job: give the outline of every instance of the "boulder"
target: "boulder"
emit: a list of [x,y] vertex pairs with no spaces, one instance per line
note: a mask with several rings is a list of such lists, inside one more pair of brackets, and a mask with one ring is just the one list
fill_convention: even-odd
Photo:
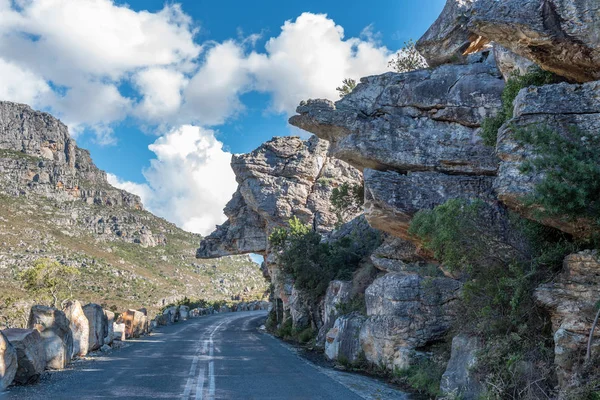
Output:
[[435,67],[444,64],[466,62],[466,56],[465,54],[471,45],[478,37],[471,32],[467,26],[469,20],[469,16],[474,0],[448,0],[442,12],[438,18],[420,39],[416,42],[416,47],[419,52],[427,61],[430,67]]
[[85,314],[80,302],[75,300],[67,302],[63,308],[64,313],[69,321],[70,328],[72,332],[73,340],[73,350],[72,357],[80,357],[85,356],[88,352],[90,327],[89,322]]
[[89,351],[99,350],[104,343],[104,339],[108,334],[108,321],[103,309],[100,305],[91,303],[84,306],[83,310],[88,320],[89,326],[89,334],[88,347]]
[[346,363],[355,364],[360,360],[360,356],[362,351],[359,338],[360,330],[366,319],[366,317],[356,313],[341,316],[336,319],[333,328],[328,331],[325,342],[325,354],[328,359]]
[[41,337],[38,331],[34,329],[7,329],[2,332],[7,340],[10,342],[16,351],[18,368],[14,377],[14,383],[23,385],[37,383],[46,366],[45,352]]
[[308,297],[305,292],[294,287],[293,286],[291,295],[288,302],[290,315],[292,319],[292,327],[297,330],[300,330],[307,327],[311,321],[311,315],[310,302]]
[[410,265],[424,261],[424,258],[418,255],[417,247],[411,242],[394,236],[388,235],[380,246],[370,255],[370,259],[375,267],[384,272],[401,272],[410,270]]
[[309,100],[301,103],[297,110],[298,115],[290,117],[289,123],[331,142],[331,154],[361,170],[368,168],[377,170],[412,171],[437,171],[451,174],[492,175],[496,173],[498,161],[492,148],[484,145],[478,135],[480,125],[485,118],[495,116],[501,107],[501,95],[504,85],[504,81],[491,56],[481,62],[465,65],[444,65],[431,70],[422,70],[399,74],[392,72],[363,78],[353,91],[334,104],[327,100]]
[[46,360],[46,368],[58,370],[63,369],[70,363],[73,350],[73,338],[69,321],[64,312],[47,306],[36,305],[31,308],[28,324],[28,328],[38,330],[41,336]]
[[148,321],[147,317],[141,312],[133,309],[129,309],[121,315],[121,319],[125,325],[125,334],[126,338],[137,338],[147,333],[148,327],[147,328]]
[[440,391],[449,398],[459,398],[465,400],[475,400],[480,399],[483,392],[483,387],[475,375],[473,369],[477,363],[477,354],[482,348],[481,340],[478,337],[461,334],[454,337],[452,341],[451,356],[441,380]]
[[572,84],[562,83],[537,87],[531,87],[521,90],[514,102],[514,117],[500,129],[498,136],[497,153],[501,160],[498,176],[494,182],[494,188],[500,200],[512,209],[531,219],[537,219],[542,223],[564,231],[578,237],[590,236],[592,225],[591,221],[569,219],[561,216],[540,218],[537,212],[538,208],[530,203],[528,197],[534,193],[536,184],[541,182],[543,175],[530,170],[523,172],[522,167],[526,161],[536,157],[532,148],[518,141],[515,137],[516,132],[523,129],[544,127],[567,136],[574,128],[596,136],[600,130],[600,81],[583,84]]
[[125,323],[121,322],[117,322],[113,323],[113,332],[114,338],[115,340],[124,341],[126,340],[126,327]]
[[104,344],[106,345],[110,345],[113,343],[114,337],[114,331],[115,313],[111,311],[107,310],[103,310],[106,317],[107,323],[107,334],[105,338],[104,339]]
[[449,329],[455,314],[455,307],[462,286],[459,281],[448,278],[425,278],[415,274],[389,273],[374,281],[367,289],[365,295],[368,317],[360,331],[360,344],[368,361],[377,365],[381,365],[392,370],[396,368],[404,369],[412,365],[414,350],[443,337]]
[[[537,303],[549,311],[554,332],[555,354],[554,360],[560,385],[563,389],[577,381],[577,373],[584,361],[589,336],[596,311],[596,305],[600,296],[600,253],[596,250],[592,251],[587,250],[566,256],[563,265],[563,271],[559,277],[552,282],[539,286],[535,291],[534,296]],[[592,343],[592,353],[597,355],[600,351],[600,326],[595,331]]]
[[518,55],[502,46],[498,44],[493,44],[493,50],[497,65],[505,80],[506,81],[515,74],[522,75],[526,74],[531,67],[536,65],[528,59]]
[[165,317],[166,321],[165,321],[167,325],[173,324],[179,320],[179,315],[177,307],[173,306],[171,306],[163,310],[163,316]]
[[414,172],[403,174],[391,171],[379,171],[366,168],[364,172],[365,192],[365,216],[370,225],[375,228],[406,240],[416,240],[407,232],[412,218],[420,209],[431,209],[446,202],[447,200],[459,198],[465,199],[476,198],[493,201],[493,178],[485,176],[450,175],[436,172]]
[[468,24],[468,29],[473,32],[501,45],[519,55],[531,60],[545,69],[577,82],[600,80],[600,37],[597,33],[600,29],[600,6],[596,0],[507,0],[501,1],[481,0],[474,2]]
[[7,388],[13,381],[18,369],[17,358],[17,353],[14,347],[4,335],[2,331],[0,331],[0,392]]
[[180,306],[179,307],[179,312],[181,320],[187,320],[189,316],[189,307],[182,305]]

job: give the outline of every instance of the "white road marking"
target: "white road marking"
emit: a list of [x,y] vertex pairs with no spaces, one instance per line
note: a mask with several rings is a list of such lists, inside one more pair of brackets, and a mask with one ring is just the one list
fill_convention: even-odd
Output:
[[205,368],[201,368],[198,376],[198,380],[196,388],[195,400],[201,400],[203,399],[204,385],[205,372]]
[[214,361],[210,361],[209,366],[209,380],[210,378],[209,385],[209,394],[208,399],[210,400],[214,400],[215,396],[216,388],[214,370]]
[[192,364],[190,368],[189,377],[186,384],[182,398],[184,400],[188,400],[192,389],[192,386],[196,369],[198,362],[199,361],[198,356],[195,356],[192,362]]

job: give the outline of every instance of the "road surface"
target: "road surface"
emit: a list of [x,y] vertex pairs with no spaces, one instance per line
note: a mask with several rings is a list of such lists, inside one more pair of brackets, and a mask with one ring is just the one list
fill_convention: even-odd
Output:
[[150,336],[132,341],[125,347],[114,351],[110,355],[96,357],[92,360],[75,363],[70,370],[53,372],[37,385],[11,388],[0,396],[0,400],[57,399],[179,399],[186,400],[241,399],[341,399],[345,400],[366,399],[407,399],[407,396],[380,382],[363,376],[344,373],[315,365],[297,355],[291,347],[265,333],[261,333],[257,328],[265,321],[266,311],[221,314],[203,317],[159,329]]

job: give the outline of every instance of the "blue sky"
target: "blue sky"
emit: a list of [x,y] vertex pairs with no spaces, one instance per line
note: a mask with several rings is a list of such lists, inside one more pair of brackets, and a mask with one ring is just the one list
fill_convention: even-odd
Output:
[[382,0],[370,2],[326,1],[283,1],[266,0],[257,2],[185,0],[165,3],[161,0],[35,0],[19,8],[13,0],[0,0],[0,99],[24,102],[57,115],[67,124],[81,147],[89,149],[96,164],[111,174],[111,183],[140,195],[150,210],[190,230],[206,233],[223,219],[220,211],[236,186],[227,165],[231,153],[249,152],[271,137],[297,133],[286,124],[298,101],[308,97],[336,97],[335,88],[343,78],[385,72],[388,59],[410,38],[418,39],[441,12],[445,0]]

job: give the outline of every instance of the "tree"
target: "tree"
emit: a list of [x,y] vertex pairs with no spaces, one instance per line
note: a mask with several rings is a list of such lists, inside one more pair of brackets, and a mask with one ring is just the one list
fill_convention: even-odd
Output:
[[350,78],[346,78],[348,79],[344,79],[342,83],[343,83],[342,86],[336,88],[336,89],[339,93],[340,98],[342,98],[346,95],[351,93],[353,91],[357,84],[355,80]]
[[404,43],[404,46],[388,64],[388,67],[399,73],[403,73],[413,71],[415,70],[428,68],[428,65],[425,59],[416,49],[414,41],[411,38],[409,41]]
[[78,269],[70,266],[64,265],[56,261],[45,258],[41,258],[35,262],[33,267],[21,273],[19,278],[23,284],[25,289],[34,295],[39,297],[39,301],[50,301],[52,306],[57,308],[62,301],[72,298],[72,290],[77,277],[80,273]]
[[335,213],[339,224],[343,224],[345,215],[354,215],[360,211],[364,203],[364,183],[358,184],[350,184],[346,182],[333,189],[330,199],[332,209]]

